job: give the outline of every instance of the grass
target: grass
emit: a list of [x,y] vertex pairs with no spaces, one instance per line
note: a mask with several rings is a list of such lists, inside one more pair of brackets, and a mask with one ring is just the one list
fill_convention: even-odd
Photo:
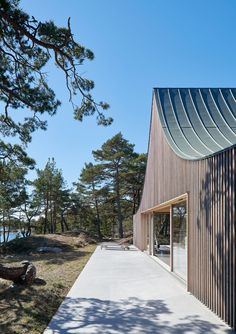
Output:
[[[45,279],[47,283],[45,286],[34,285],[27,287],[20,287],[10,288],[11,282],[6,280],[0,279],[0,333],[7,334],[41,334],[47,325],[85,265],[95,249],[96,244],[88,244],[84,247],[80,247],[82,242],[81,237],[51,235],[49,236],[36,236],[10,242],[4,250],[4,254],[0,255],[1,264],[8,263],[14,265],[24,260],[28,260],[34,263],[37,269],[37,276]],[[58,254],[41,254],[36,252],[36,247],[49,246],[60,247],[63,251]]]

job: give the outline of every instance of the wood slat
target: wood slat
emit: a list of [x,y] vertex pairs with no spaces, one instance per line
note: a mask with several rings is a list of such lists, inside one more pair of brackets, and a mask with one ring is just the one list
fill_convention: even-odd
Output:
[[215,312],[232,327],[236,329],[236,221],[236,195],[236,180],[235,176],[236,162],[236,148],[231,148],[226,151],[219,153],[204,160],[192,161],[183,160],[174,153],[166,141],[164,133],[157,115],[156,104],[153,102],[149,142],[148,160],[142,199],[140,207],[134,218],[134,243],[141,249],[145,249],[146,230],[141,223],[147,218],[142,212],[188,192],[188,278],[187,287],[190,292]]

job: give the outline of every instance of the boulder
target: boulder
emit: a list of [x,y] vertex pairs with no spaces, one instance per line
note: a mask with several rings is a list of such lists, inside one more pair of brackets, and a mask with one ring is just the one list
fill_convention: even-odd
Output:
[[44,253],[58,253],[62,252],[62,249],[58,247],[48,247],[44,246],[46,247],[39,247],[37,248],[37,252]]

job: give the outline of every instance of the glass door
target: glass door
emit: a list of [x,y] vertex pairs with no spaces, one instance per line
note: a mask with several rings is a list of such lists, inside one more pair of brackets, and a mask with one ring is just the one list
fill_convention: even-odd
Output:
[[150,249],[149,245],[150,239],[149,241],[150,237],[149,235],[150,231],[149,222],[149,215],[147,215],[146,218],[146,223],[145,221],[146,225],[146,249],[148,252],[148,254]]
[[158,213],[154,213],[153,218],[153,255],[157,257],[162,261],[169,266],[170,266],[170,214],[169,212],[165,213],[160,213],[156,212]]
[[178,203],[172,206],[172,233],[173,267],[173,271],[180,276],[185,280],[187,280],[187,216],[186,201]]

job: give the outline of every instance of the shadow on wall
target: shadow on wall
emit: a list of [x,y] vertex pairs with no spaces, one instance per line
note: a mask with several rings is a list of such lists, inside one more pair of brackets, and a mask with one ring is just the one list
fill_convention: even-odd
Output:
[[158,333],[167,334],[193,333],[197,334],[216,333],[232,333],[232,331],[224,328],[220,325],[210,323],[210,322],[201,320],[198,316],[190,316],[179,319],[175,319],[175,326],[170,321],[171,312],[163,300],[151,300],[147,301],[136,298],[130,298],[126,300],[114,301],[106,300],[81,298],[73,299],[67,297],[63,303],[55,316],[49,325],[49,330],[45,331],[45,334],[90,333],[103,334],[127,334],[125,333],[134,334],[154,334]]
[[[203,222],[198,216],[197,224],[200,234],[205,225],[208,236],[208,244],[203,245],[201,249],[207,249],[207,254],[203,254],[209,258],[207,258],[208,267],[201,270],[209,278],[207,283],[210,287],[212,296],[207,298],[203,301],[228,323],[236,329],[235,304],[235,273],[233,272],[235,269],[235,216],[235,172],[232,167],[234,158],[234,149],[223,152],[214,158],[209,158],[206,174],[202,182],[200,197],[200,208],[204,214]],[[201,296],[205,294],[203,290]]]

